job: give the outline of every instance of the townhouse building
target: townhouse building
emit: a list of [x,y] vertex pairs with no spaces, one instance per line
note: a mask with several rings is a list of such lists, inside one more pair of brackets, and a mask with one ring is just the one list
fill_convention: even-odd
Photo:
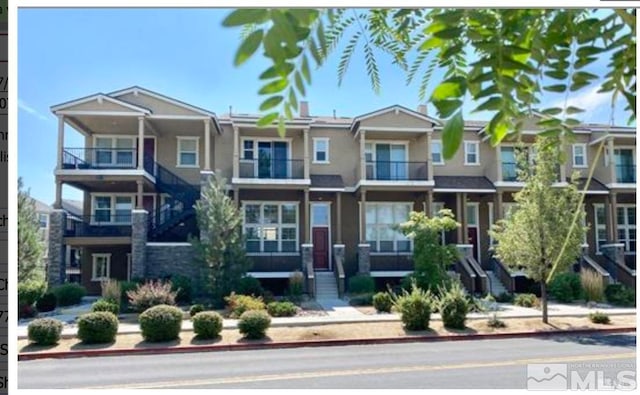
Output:
[[[242,212],[247,255],[254,261],[250,274],[267,284],[282,284],[296,269],[305,272],[310,294],[314,294],[314,277],[332,276],[341,292],[346,278],[358,272],[386,280],[401,278],[412,271],[412,242],[393,227],[407,219],[411,210],[435,213],[442,208],[451,208],[462,227],[443,236],[444,241],[457,244],[463,254],[454,268],[472,291],[489,291],[491,281],[513,291],[521,274],[508,269],[491,256],[492,241],[486,230],[510,212],[514,193],[523,186],[516,178],[516,144],[509,141],[492,148],[484,131],[487,122],[467,121],[462,146],[450,161],[442,156],[442,122],[428,115],[424,105],[415,110],[395,105],[350,118],[310,115],[308,103],[300,103],[300,115],[286,123],[286,136],[279,136],[276,127],[257,128],[258,116],[247,114],[218,114],[138,86],[106,94],[99,93],[51,107],[58,120],[55,210],[51,214],[49,229],[49,282],[56,285],[65,278],[61,258],[69,248],[81,249],[81,282],[93,293],[99,293],[101,279],[157,278],[177,273],[198,276],[188,238],[199,234],[193,207],[203,187],[216,171],[228,180],[228,192]],[[569,159],[558,170],[558,186],[565,185],[572,172],[579,171],[583,185],[600,143],[605,140],[605,153],[598,160],[595,174],[588,186],[584,203],[589,227],[582,264],[597,269],[604,277],[635,281],[635,137],[635,128],[585,124],[576,128],[575,142],[565,147]],[[70,185],[84,192],[83,219],[68,227],[62,207],[62,185]],[[85,136],[82,148],[65,145],[65,129],[72,128]],[[525,144],[532,144],[537,129],[533,120],[521,134]]]

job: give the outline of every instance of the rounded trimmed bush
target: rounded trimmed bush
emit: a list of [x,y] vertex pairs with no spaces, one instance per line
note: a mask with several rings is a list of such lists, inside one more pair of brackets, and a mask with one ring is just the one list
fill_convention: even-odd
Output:
[[513,300],[513,304],[517,306],[530,308],[539,306],[539,301],[536,295],[534,294],[516,294]]
[[118,319],[114,313],[107,311],[97,311],[95,312],[87,313],[80,316],[77,321],[78,329],[77,337],[83,342],[88,344],[99,343],[109,343],[114,341],[117,334],[118,326]]
[[290,317],[295,316],[298,310],[296,305],[291,302],[286,301],[284,302],[272,302],[267,305],[267,310],[269,314],[273,317]]
[[56,295],[58,306],[68,306],[72,305],[79,304],[84,296],[86,295],[86,291],[85,287],[75,283],[67,283],[56,287],[51,291]]
[[592,323],[601,324],[609,324],[610,320],[609,316],[605,313],[600,311],[596,311],[594,312],[589,314],[589,318]]
[[433,296],[429,290],[425,291],[419,288],[413,281],[411,293],[404,290],[402,295],[394,299],[394,306],[401,315],[401,320],[407,330],[425,330],[429,328],[429,323],[433,306]]
[[218,337],[223,327],[223,319],[221,315],[216,312],[210,311],[203,311],[194,315],[192,319],[194,332],[199,338],[206,339],[212,339]]
[[549,295],[557,301],[564,303],[569,303],[582,297],[582,286],[580,276],[576,273],[566,273],[560,273],[553,278],[549,285]]
[[105,299],[101,299],[92,304],[91,311],[94,312],[109,312],[117,316],[119,312],[120,308],[118,304],[110,300]]
[[159,342],[173,340],[178,338],[181,328],[183,316],[183,312],[178,308],[174,306],[164,305],[157,305],[146,310],[139,316],[139,320],[143,338],[147,341],[152,342]]
[[238,322],[238,328],[241,334],[242,334],[249,339],[260,339],[266,336],[266,331],[269,327],[271,323],[271,318],[265,311],[257,310],[252,310],[242,313]]
[[261,297],[255,297],[246,295],[242,295],[236,294],[233,292],[228,296],[224,298],[227,303],[231,318],[237,318],[241,316],[244,312],[252,310],[265,310],[266,308],[265,304]]
[[205,311],[205,309],[204,305],[200,304],[194,304],[196,305],[192,305],[189,310],[190,317],[194,317],[197,314],[201,312]]
[[18,301],[20,306],[27,305],[31,306],[39,299],[43,296],[46,291],[46,283],[42,281],[31,280],[24,282],[18,284]]
[[39,298],[36,302],[36,309],[40,312],[49,312],[55,310],[57,303],[57,299],[55,295],[51,292],[47,292]]
[[391,309],[393,305],[393,301],[391,295],[387,292],[378,292],[373,296],[372,301],[373,305],[377,312],[383,312],[387,313],[391,312]]
[[53,345],[57,344],[60,338],[63,327],[63,325],[61,321],[51,318],[41,318],[33,320],[28,326],[28,339],[38,345]]
[[441,315],[444,326],[449,328],[460,329],[464,329],[465,325],[466,317],[470,309],[470,306],[464,291],[460,285],[456,284],[443,293],[439,301],[439,311]]

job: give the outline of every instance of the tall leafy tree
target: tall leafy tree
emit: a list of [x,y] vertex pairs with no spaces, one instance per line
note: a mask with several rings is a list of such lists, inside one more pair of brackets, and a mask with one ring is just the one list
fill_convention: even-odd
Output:
[[229,294],[236,286],[240,278],[245,275],[251,264],[245,254],[242,232],[242,216],[235,204],[227,195],[225,191],[226,181],[217,174],[203,190],[202,196],[195,206],[197,221],[200,232],[200,238],[191,240],[196,250],[196,259],[202,270],[202,283],[205,293],[209,294],[216,303],[222,303],[223,297]]
[[552,279],[555,273],[565,271],[580,255],[582,241],[587,228],[574,225],[582,223],[585,214],[583,210],[573,212],[581,200],[581,195],[576,186],[578,174],[574,173],[568,186],[553,186],[558,180],[558,169],[561,162],[562,151],[556,137],[538,136],[532,152],[521,151],[518,160],[521,164],[518,176],[525,184],[523,188],[513,196],[517,205],[507,218],[499,221],[491,232],[497,243],[495,250],[497,257],[511,267],[523,269],[528,277],[540,284],[543,322],[548,323],[547,304],[547,285]]
[[44,281],[45,277],[44,268],[44,246],[40,234],[40,227],[36,212],[34,200],[30,196],[29,191],[24,191],[22,178],[18,178],[18,283],[24,283],[30,281]]

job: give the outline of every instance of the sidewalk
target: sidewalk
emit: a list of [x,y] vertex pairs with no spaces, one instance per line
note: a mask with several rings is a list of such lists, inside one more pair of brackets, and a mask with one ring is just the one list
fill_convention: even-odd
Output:
[[[272,327],[305,326],[346,323],[359,323],[400,321],[400,316],[394,313],[386,314],[365,314],[341,300],[322,300],[317,302],[328,314],[324,316],[312,316],[272,318]],[[592,308],[582,305],[573,305],[549,303],[548,312],[550,317],[582,317],[597,310],[612,315],[623,315],[636,314],[636,308],[620,308],[602,304]],[[468,320],[487,319],[495,313],[501,318],[529,318],[542,316],[540,310],[516,306],[508,304],[496,304],[497,311],[491,311],[468,314]],[[78,315],[90,310],[90,304],[85,304],[62,310],[62,314],[49,316],[66,322],[62,333],[62,337],[71,337],[77,334],[77,326],[73,323]],[[140,333],[139,324],[120,323],[118,333],[124,334],[131,333]],[[18,339],[27,338],[27,328],[29,321],[21,321],[18,325]],[[237,329],[237,319],[225,319],[223,323],[223,329]],[[184,320],[182,330],[193,330],[191,321]],[[436,313],[430,318],[435,321],[441,321],[440,315]]]

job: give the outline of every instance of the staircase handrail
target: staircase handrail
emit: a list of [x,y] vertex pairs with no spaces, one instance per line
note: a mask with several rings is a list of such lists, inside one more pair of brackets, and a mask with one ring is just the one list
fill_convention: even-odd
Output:
[[497,277],[502,283],[507,285],[507,292],[513,293],[515,289],[514,279],[514,275],[499,259],[494,256],[491,260],[493,268],[496,273]]
[[475,273],[480,280],[481,287],[480,292],[490,292],[490,283],[489,285],[490,280],[485,272],[481,267],[479,263],[477,262],[473,256],[467,256],[467,263]]
[[471,294],[475,294],[475,283],[476,275],[473,271],[469,265],[465,256],[460,256],[457,261],[455,265],[459,268],[458,272],[460,275],[460,279],[463,283],[463,284]]

